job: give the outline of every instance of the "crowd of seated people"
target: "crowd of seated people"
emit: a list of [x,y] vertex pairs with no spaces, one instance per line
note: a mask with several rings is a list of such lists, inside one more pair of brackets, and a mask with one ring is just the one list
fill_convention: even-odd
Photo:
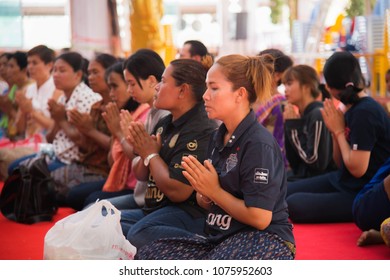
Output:
[[[312,66],[294,64],[293,59],[278,49],[267,49],[254,56],[228,55],[215,59],[200,41],[190,40],[185,42],[176,59],[165,65],[159,54],[149,49],[140,49],[124,59],[105,53],[98,53],[89,60],[76,51],[68,50],[57,54],[47,46],[39,45],[26,52],[4,53],[0,55],[0,158],[2,181],[17,167],[45,155],[50,173],[57,185],[57,204],[77,211],[85,209],[98,200],[107,199],[122,212],[121,224],[124,236],[138,249],[137,259],[218,259],[294,259],[295,243],[291,223],[355,222],[363,232],[357,245],[388,242],[390,193],[389,188],[390,124],[389,115],[369,94],[357,59],[349,52],[336,52],[326,61],[321,78]],[[31,149],[31,141],[42,145]],[[253,250],[233,250],[250,246]]]

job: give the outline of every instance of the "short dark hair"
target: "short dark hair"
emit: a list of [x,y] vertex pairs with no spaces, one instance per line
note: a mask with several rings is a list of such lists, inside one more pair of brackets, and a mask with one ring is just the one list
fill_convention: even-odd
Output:
[[44,45],[39,45],[34,47],[27,52],[27,56],[29,57],[30,56],[36,55],[46,64],[51,63],[49,62],[54,62],[55,58],[55,54],[54,50],[51,49]]
[[200,57],[207,55],[208,53],[207,47],[201,42],[197,40],[189,40],[185,42],[184,45],[188,44],[191,46],[189,50],[191,56],[199,55]]
[[16,52],[10,54],[8,61],[9,60],[13,58],[14,58],[17,63],[17,64],[21,70],[25,69],[26,68],[28,63],[27,62],[27,53],[25,52],[20,51],[16,51]]

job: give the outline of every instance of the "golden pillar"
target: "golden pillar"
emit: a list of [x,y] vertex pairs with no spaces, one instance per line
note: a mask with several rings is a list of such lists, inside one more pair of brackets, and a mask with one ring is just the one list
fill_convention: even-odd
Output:
[[141,48],[147,48],[156,51],[164,60],[165,56],[165,45],[162,39],[163,37],[163,30],[160,24],[160,21],[163,16],[163,0],[131,0],[131,11],[130,18],[131,28],[131,51],[134,52]]

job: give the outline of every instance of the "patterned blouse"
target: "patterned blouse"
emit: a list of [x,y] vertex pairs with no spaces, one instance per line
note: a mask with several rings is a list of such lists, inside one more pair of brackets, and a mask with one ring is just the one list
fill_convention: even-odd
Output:
[[[66,101],[66,97],[64,95],[59,98],[58,103],[64,105],[66,110],[77,109],[81,113],[90,113],[92,105],[97,102],[102,100],[102,98],[99,94],[94,92],[82,81],[75,89],[72,94],[68,101]],[[61,129],[57,132],[53,141],[53,145],[56,157],[61,161],[67,164],[80,160],[80,154],[79,147],[66,135],[65,131]]]

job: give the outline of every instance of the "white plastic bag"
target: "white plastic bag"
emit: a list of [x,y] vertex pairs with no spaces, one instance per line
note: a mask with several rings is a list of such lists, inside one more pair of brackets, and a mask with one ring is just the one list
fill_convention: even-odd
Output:
[[81,211],[75,213],[57,222],[47,233],[44,240],[44,259],[54,259],[58,260],[73,259],[102,260],[128,259],[133,259],[136,253],[136,249],[123,235],[120,223],[120,211],[113,206],[108,200],[102,200]]

